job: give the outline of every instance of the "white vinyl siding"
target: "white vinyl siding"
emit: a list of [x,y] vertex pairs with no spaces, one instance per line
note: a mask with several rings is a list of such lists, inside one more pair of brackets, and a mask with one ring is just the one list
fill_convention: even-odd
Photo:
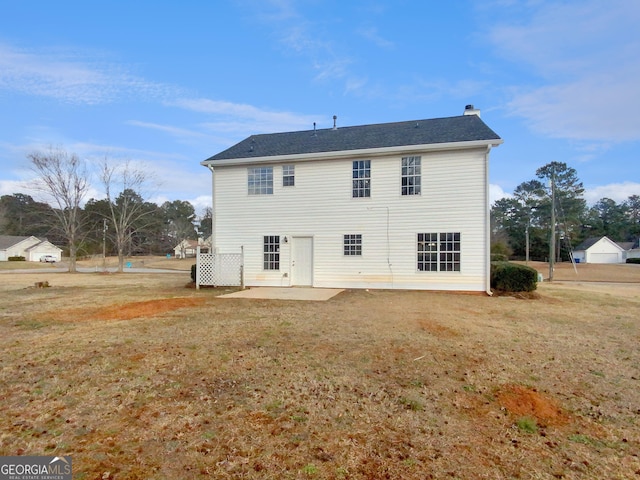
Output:
[[[486,257],[488,246],[485,240],[488,217],[485,174],[485,148],[455,151],[442,152],[415,152],[421,156],[422,175],[420,195],[401,195],[401,155],[377,156],[373,158],[351,158],[295,162],[295,188],[285,187],[279,182],[274,183],[272,195],[246,195],[247,166],[220,166],[215,168],[216,247],[219,252],[239,252],[243,247],[245,258],[244,274],[246,286],[289,286],[291,279],[291,243],[280,242],[279,270],[264,270],[263,265],[263,235],[313,238],[313,287],[392,288],[486,291]],[[459,232],[463,241],[460,248],[460,271],[439,272],[435,276],[418,271],[416,265],[416,234],[424,232]],[[370,160],[370,181],[373,188],[368,199],[353,198],[353,160]],[[344,257],[344,234],[356,232],[367,240],[361,255]]]

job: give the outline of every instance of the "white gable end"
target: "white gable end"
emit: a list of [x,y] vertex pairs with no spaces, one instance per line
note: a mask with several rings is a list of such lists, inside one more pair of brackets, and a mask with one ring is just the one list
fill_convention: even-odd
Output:
[[598,264],[609,263],[620,263],[624,262],[623,255],[624,250],[617,244],[606,237],[603,237],[586,250],[584,255],[586,263],[594,263]]

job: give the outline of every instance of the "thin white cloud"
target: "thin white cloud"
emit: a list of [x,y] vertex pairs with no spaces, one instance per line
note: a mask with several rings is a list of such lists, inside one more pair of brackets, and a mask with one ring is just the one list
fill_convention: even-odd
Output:
[[[489,86],[485,81],[463,79],[459,80],[449,80],[442,78],[435,78],[427,79],[423,78],[413,79],[410,83],[402,84],[395,88],[393,94],[388,96],[393,98],[396,104],[414,104],[417,102],[423,102],[427,103],[439,101],[443,99],[466,100],[474,97],[485,92]],[[462,113],[463,102],[459,114]]]
[[502,187],[496,184],[490,184],[489,189],[490,205],[493,205],[495,201],[502,198],[511,197],[511,195],[505,192]]
[[362,37],[371,42],[377,46],[384,49],[391,49],[396,45],[391,41],[385,38],[381,35],[376,27],[372,26],[357,28],[356,32]]
[[160,131],[168,134],[173,137],[182,138],[203,138],[207,136],[204,133],[189,129],[177,127],[169,125],[164,125],[150,122],[146,122],[134,120],[126,122],[129,125],[135,126],[148,129]]
[[280,45],[289,53],[306,59],[311,70],[315,72],[314,80],[324,82],[339,80],[348,82],[353,73],[348,68],[354,61],[345,45],[340,45],[339,41],[327,34],[326,26],[314,20],[312,13],[303,13],[300,7],[315,8],[313,4],[303,5],[290,0],[263,0],[258,2],[249,2],[248,6],[252,11],[252,15],[259,21],[272,29]]
[[25,185],[23,181],[13,180],[0,180],[0,196],[7,195],[12,195],[16,193],[21,193],[30,194],[34,193],[25,192]]
[[[168,96],[176,94],[178,89],[165,85],[148,81],[127,72],[120,66],[113,63],[88,60],[89,54],[84,54],[74,51],[59,49],[50,49],[30,50],[17,48],[6,44],[0,44],[0,90],[35,96],[46,97],[68,103],[92,105],[109,103],[119,99],[132,97],[155,98]],[[92,52],[92,57],[100,57],[100,53]]]
[[640,74],[640,30],[636,27],[640,21],[640,3],[633,0],[612,0],[606,4],[598,0],[586,0],[582,2],[559,3],[555,2],[539,2],[532,5],[527,22],[523,23],[499,24],[491,30],[490,39],[502,56],[528,69],[537,76],[536,84],[514,90],[512,99],[507,106],[512,114],[526,119],[534,130],[548,136],[577,140],[618,141],[640,141],[640,130],[634,128],[635,112],[640,111],[640,82],[636,81]]
[[640,183],[634,182],[623,182],[621,183],[615,183],[588,188],[585,188],[584,197],[588,204],[592,205],[602,198],[609,198],[619,203],[626,201],[631,195],[640,195]]
[[188,200],[194,207],[197,215],[202,216],[205,212],[206,208],[210,208],[212,205],[212,199],[211,195],[200,195],[200,196]]
[[637,113],[640,109],[640,85],[637,80],[640,76],[640,63],[629,67],[624,72],[620,69],[567,83],[547,86],[519,93],[507,104],[513,114],[526,118],[533,129],[550,137],[577,140],[592,140],[606,142],[635,141],[640,139],[640,131],[637,127],[636,121]]
[[302,129],[311,129],[314,121],[318,118],[307,115],[300,115],[290,112],[282,112],[266,110],[247,104],[240,104],[224,101],[219,101],[202,98],[185,98],[173,102],[174,106],[197,112],[213,115],[216,117],[213,121],[206,123],[207,128],[219,131],[231,132],[235,131],[245,136],[253,133],[262,132],[288,131]]

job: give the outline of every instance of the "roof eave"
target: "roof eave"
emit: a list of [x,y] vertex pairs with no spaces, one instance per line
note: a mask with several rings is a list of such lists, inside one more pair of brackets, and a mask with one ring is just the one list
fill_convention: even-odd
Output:
[[394,146],[390,147],[375,148],[352,150],[345,150],[313,153],[256,157],[238,158],[215,160],[206,160],[199,163],[204,166],[227,166],[270,163],[277,163],[295,160],[296,162],[357,157],[361,157],[365,156],[372,157],[411,152],[421,152],[451,150],[464,150],[491,146],[492,147],[499,146],[504,142],[501,138],[495,139],[479,140],[460,142]]

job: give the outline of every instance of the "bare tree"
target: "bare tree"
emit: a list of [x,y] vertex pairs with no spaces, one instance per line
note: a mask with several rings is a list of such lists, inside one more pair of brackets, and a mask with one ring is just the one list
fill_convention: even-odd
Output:
[[32,183],[33,188],[47,195],[51,200],[54,217],[62,235],[67,241],[70,257],[69,272],[76,272],[76,254],[81,232],[81,204],[88,192],[90,186],[89,177],[85,162],[74,153],[70,154],[60,148],[55,149],[51,147],[47,153],[35,152],[26,155],[32,163],[32,168],[39,177]]
[[139,192],[149,182],[149,175],[144,171],[132,167],[129,161],[119,165],[111,165],[106,158],[102,164],[100,177],[104,187],[110,211],[110,222],[113,227],[113,236],[118,256],[118,272],[123,272],[125,251],[126,251],[136,233],[147,226],[151,220],[150,216],[153,212],[143,200]]

